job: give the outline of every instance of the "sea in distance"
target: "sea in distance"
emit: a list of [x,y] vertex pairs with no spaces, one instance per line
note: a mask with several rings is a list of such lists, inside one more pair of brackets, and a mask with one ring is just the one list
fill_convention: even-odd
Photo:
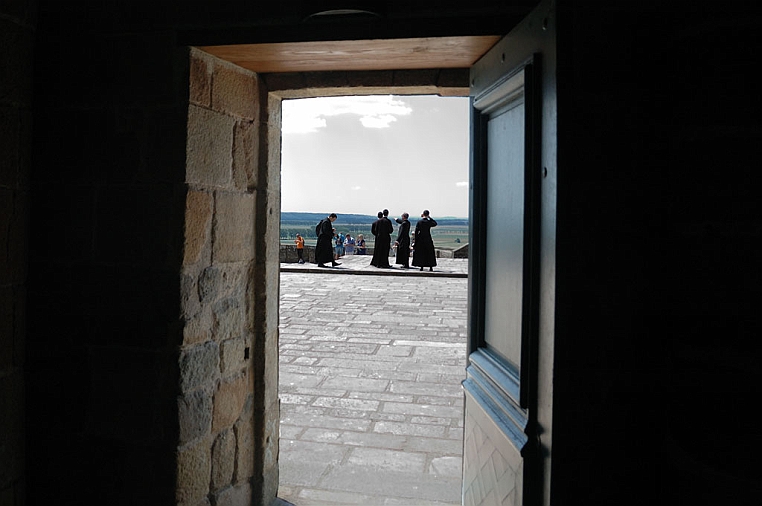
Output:
[[[316,225],[330,213],[281,212],[280,231],[280,244],[292,245],[297,233],[305,239],[305,244],[314,246],[317,239],[315,232]],[[469,222],[468,218],[433,216],[438,225],[431,229],[432,237],[437,248],[442,249],[456,249],[468,242]],[[371,233],[371,225],[378,217],[374,215],[350,214],[338,214],[338,219],[332,224],[338,232],[344,234],[350,233],[354,237],[362,233],[369,246],[373,245],[373,237]],[[410,216],[411,230],[411,236],[419,216]],[[394,221],[394,217],[390,217],[395,229],[392,238],[396,236],[398,226]]]

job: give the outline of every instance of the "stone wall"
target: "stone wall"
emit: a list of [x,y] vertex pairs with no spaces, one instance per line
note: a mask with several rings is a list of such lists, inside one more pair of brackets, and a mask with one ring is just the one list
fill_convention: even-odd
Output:
[[[291,245],[285,245],[281,244],[279,250],[280,263],[298,263],[298,254],[295,246]],[[304,245],[303,257],[306,263],[314,263],[315,255],[315,247],[310,245]]]
[[[252,73],[198,51],[191,50],[190,105],[188,113],[187,190],[182,292],[183,338],[179,362],[180,374],[177,504],[194,505],[209,501],[214,504],[250,504],[254,495],[262,494],[262,488],[252,489],[255,466],[264,466],[264,459],[255,459],[255,451],[263,447],[254,440],[266,428],[259,420],[266,410],[265,385],[262,376],[270,366],[263,366],[265,341],[272,337],[256,314],[260,300],[255,291],[267,272],[266,265],[258,265],[255,237],[267,236],[267,231],[258,230],[257,215],[257,200],[269,201],[266,189],[260,188],[260,159],[258,155],[260,134],[266,131],[266,101],[260,99],[262,92],[258,77]],[[277,301],[277,286],[271,294]],[[277,420],[277,402],[272,417]]]
[[0,505],[19,506],[24,504],[25,433],[24,426],[24,359],[26,335],[27,250],[30,156],[32,123],[31,118],[32,95],[31,84],[36,2],[29,0],[0,3],[0,77],[0,142]]

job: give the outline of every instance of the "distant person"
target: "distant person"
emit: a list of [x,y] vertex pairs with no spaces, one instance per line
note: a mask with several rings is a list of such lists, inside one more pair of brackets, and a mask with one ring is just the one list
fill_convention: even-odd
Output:
[[391,248],[391,234],[393,233],[394,229],[392,221],[388,218],[389,213],[388,209],[383,209],[382,213],[383,215],[383,219],[387,221],[390,228],[390,232],[389,233],[390,237],[389,239],[390,243],[389,250],[389,254],[394,254]]
[[303,257],[304,243],[304,239],[297,232],[295,241],[297,254],[298,258],[298,262],[299,264],[303,264],[305,263]]
[[413,266],[418,266],[422,272],[424,267],[429,267],[429,271],[433,271],[433,266],[437,266],[436,255],[430,231],[431,228],[437,225],[436,221],[431,218],[429,210],[424,210],[421,216],[421,220],[418,221],[415,228],[414,237],[415,245],[413,253]]
[[343,256],[345,251],[344,247],[345,235],[340,232],[335,233],[336,247],[336,260]]
[[395,242],[396,250],[396,264],[402,265],[402,268],[407,269],[409,268],[410,247],[410,222],[408,221],[409,215],[408,213],[403,213],[401,217],[394,219],[400,225],[397,238]]
[[344,242],[345,255],[352,255],[354,254],[355,244],[356,242],[354,238],[352,238],[351,234],[347,232]]
[[388,260],[391,243],[391,235],[393,228],[389,219],[384,217],[383,212],[378,212],[378,219],[372,224],[371,231],[375,238],[375,242],[373,256],[370,264],[378,268],[391,268]]
[[356,242],[356,254],[359,255],[366,255],[366,246],[364,236],[363,234],[358,234]]
[[333,267],[341,265],[333,259],[334,254],[332,245],[333,239],[333,229],[332,224],[337,218],[336,213],[331,213],[330,215],[319,222],[316,227],[317,242],[315,250],[315,260],[319,267],[326,267],[326,263],[330,261]]

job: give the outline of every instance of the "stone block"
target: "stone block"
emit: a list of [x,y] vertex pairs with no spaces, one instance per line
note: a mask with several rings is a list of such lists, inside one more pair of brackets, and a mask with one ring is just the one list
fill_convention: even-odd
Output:
[[254,233],[255,199],[255,194],[218,192],[216,198],[214,225],[213,262],[232,262],[249,260],[254,258],[254,244],[253,237]]
[[208,495],[211,473],[211,448],[209,441],[205,439],[191,446],[178,451],[177,478],[176,500],[178,505],[189,506],[194,506],[198,504]]
[[186,346],[203,343],[207,341],[211,340],[211,330],[212,324],[211,307],[198,313],[193,317],[184,322],[183,331],[183,345]]
[[240,297],[222,299],[213,305],[213,320],[212,335],[214,340],[218,342],[229,340],[235,338],[240,338],[243,332],[244,324],[244,304]]
[[182,392],[188,392],[201,386],[215,381],[219,376],[219,348],[217,343],[212,342],[208,342],[182,351],[179,359],[180,373],[180,387]]
[[192,49],[190,55],[190,96],[189,98],[192,103],[207,107],[211,106],[211,85],[212,67],[210,57],[204,53],[196,49]]
[[232,116],[254,120],[258,120],[258,76],[251,72],[219,60],[215,60],[215,64],[213,69],[211,97],[212,103],[212,109]]
[[178,397],[178,413],[180,432],[180,444],[185,444],[198,438],[207,436],[211,431],[212,410],[213,404],[211,395],[205,389],[201,389],[184,396]]
[[185,321],[192,320],[201,310],[198,288],[198,276],[193,270],[187,269],[180,275],[180,289],[181,315]]
[[249,121],[240,121],[236,123],[234,134],[233,155],[233,177],[235,188],[239,190],[251,192],[256,188],[257,182],[257,172],[259,156],[259,124]]
[[236,439],[233,429],[222,431],[216,438],[212,448],[212,481],[211,479],[212,490],[218,490],[231,484],[235,467],[236,447]]
[[229,376],[236,373],[244,368],[250,361],[246,354],[247,342],[244,338],[232,339],[220,343],[221,357],[221,372],[223,377]]
[[248,282],[249,268],[246,264],[240,263],[232,263],[221,265],[213,265],[204,269],[199,276],[198,285],[199,297],[202,304],[209,304],[227,297],[243,294]]
[[251,412],[245,412],[239,421],[235,424],[234,429],[237,443],[236,448],[236,467],[234,479],[234,483],[245,483],[253,476],[254,464],[254,455],[255,451],[253,419]]
[[251,381],[252,375],[245,372],[232,380],[222,380],[219,385],[214,397],[213,423],[212,428],[213,432],[217,433],[232,426],[242,414],[248,396],[253,393],[253,389]]
[[229,187],[232,181],[232,155],[233,133],[235,119],[191,104],[188,111],[188,134],[186,150],[186,179],[188,183],[201,185],[209,187]]
[[214,506],[236,506],[253,504],[253,495],[251,485],[247,483],[239,485],[227,487],[224,489],[219,491],[214,494]]
[[211,251],[211,228],[214,202],[212,195],[204,191],[189,190],[186,198],[185,221],[185,239],[183,265],[188,265],[210,260]]
[[273,469],[277,471],[279,450],[280,418],[280,400],[276,401],[265,406],[264,417],[264,439],[263,444],[264,448],[263,463],[264,470]]

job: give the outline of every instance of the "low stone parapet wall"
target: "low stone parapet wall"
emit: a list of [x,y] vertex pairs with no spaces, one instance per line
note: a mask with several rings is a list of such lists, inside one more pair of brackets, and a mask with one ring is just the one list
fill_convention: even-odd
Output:
[[[437,258],[461,258],[468,259],[469,245],[466,244],[454,250],[444,249],[435,249]],[[286,245],[280,244],[280,263],[297,263],[298,259],[295,245]],[[306,262],[315,263],[315,247],[310,245],[305,245],[303,256]],[[367,255],[373,255],[373,248],[367,248]],[[390,251],[390,256],[394,255]]]

